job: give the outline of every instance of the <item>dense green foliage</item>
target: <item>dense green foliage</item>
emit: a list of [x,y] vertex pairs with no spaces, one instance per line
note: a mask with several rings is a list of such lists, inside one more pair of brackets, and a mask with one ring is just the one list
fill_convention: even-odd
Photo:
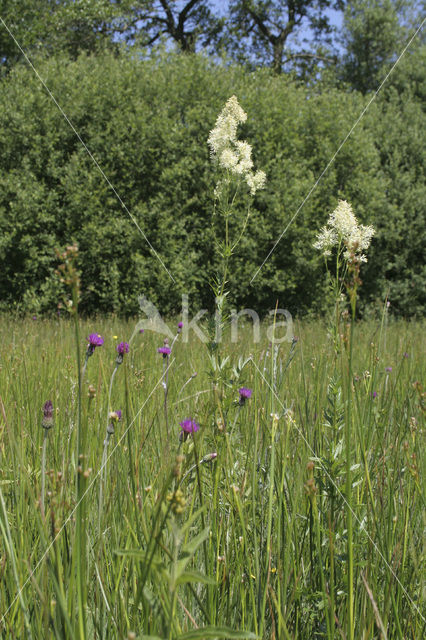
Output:
[[[349,638],[419,640],[422,636],[424,606],[422,536],[424,517],[421,471],[424,465],[421,379],[424,373],[420,345],[425,326],[416,322],[362,323],[356,326],[352,384],[348,388],[346,351],[335,361],[332,344],[322,323],[298,323],[299,342],[291,348],[285,343],[267,352],[268,339],[262,326],[260,343],[254,344],[249,326],[241,333],[239,343],[223,342],[223,354],[230,357],[220,389],[211,386],[205,348],[195,338],[186,343],[180,337],[173,348],[168,379],[168,430],[164,418],[163,359],[156,351],[162,337],[148,332],[129,340],[135,328],[132,322],[104,318],[79,326],[82,357],[89,332],[100,331],[106,341],[89,359],[83,382],[81,422],[84,441],[78,450],[78,371],[73,326],[68,320],[20,320],[3,314],[0,319],[0,541],[2,564],[0,586],[0,634],[2,638],[84,640],[245,638],[301,640]],[[348,571],[345,476],[345,433],[348,405],[352,403],[351,457],[353,486],[354,632],[348,634]],[[123,411],[108,447],[108,463],[101,467],[109,410]],[[195,438],[179,444],[179,422],[190,416],[201,426]],[[112,381],[117,341],[130,340],[130,349]],[[43,402],[53,402],[53,427],[47,431],[41,427]],[[245,385],[254,391],[243,407],[238,405],[238,389]],[[80,477],[85,495],[78,513],[75,478]],[[78,561],[82,556],[83,590],[80,606]],[[201,463],[196,474],[194,464],[215,451],[217,459]],[[327,612],[333,613],[333,625],[327,622]],[[177,486],[182,493],[169,501]],[[43,466],[42,443],[47,444]]]
[[[180,293],[189,293],[193,304],[213,306],[208,281],[216,272],[215,235],[222,233],[214,216],[213,190],[216,178],[205,141],[225,100],[235,93],[249,117],[240,134],[253,145],[254,164],[268,174],[267,188],[256,196],[248,230],[232,263],[230,287],[235,304],[265,310],[279,304],[293,313],[322,310],[326,304],[322,261],[312,248],[315,235],[340,197],[350,201],[360,221],[377,227],[369,262],[362,271],[361,305],[380,302],[390,289],[392,308],[405,315],[422,312],[425,279],[420,267],[424,232],[424,115],[421,108],[423,75],[410,70],[421,67],[421,50],[407,58],[399,76],[395,71],[394,82],[368,109],[294,220],[294,215],[367,104],[364,96],[319,83],[312,89],[264,70],[249,74],[240,67],[219,67],[201,56],[165,55],[147,60],[134,56],[106,53],[71,61],[64,56],[37,61],[37,70],[128,209],[124,209],[91,157],[31,69],[18,65],[3,79],[0,100],[0,265],[0,306],[37,312],[55,310],[62,294],[54,271],[57,265],[54,250],[77,240],[80,248],[84,312],[136,312],[138,294],[144,294],[167,313],[180,309]],[[135,220],[175,279],[173,283],[134,224]],[[250,280],[290,221],[288,229],[252,284]],[[239,226],[244,216],[243,209],[234,221]]]

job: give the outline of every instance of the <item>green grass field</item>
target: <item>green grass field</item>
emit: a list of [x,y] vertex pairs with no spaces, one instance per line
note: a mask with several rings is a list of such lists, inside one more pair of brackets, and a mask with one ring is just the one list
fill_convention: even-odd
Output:
[[[295,342],[269,346],[264,330],[257,345],[247,324],[235,344],[226,338],[210,361],[206,346],[194,337],[186,344],[179,335],[168,360],[156,351],[164,339],[156,333],[137,333],[121,366],[116,366],[116,344],[130,339],[136,322],[111,318],[80,322],[78,338],[81,373],[89,333],[99,332],[105,340],[89,359],[80,383],[74,325],[69,319],[52,320],[0,318],[0,637],[5,638],[172,638],[359,639],[424,638],[424,573],[423,560],[424,496],[421,480],[424,397],[421,392],[424,324],[387,321],[355,325],[351,375],[343,337],[337,355],[324,323],[294,322]],[[201,427],[181,441],[179,423],[190,417]],[[43,429],[43,405],[48,399],[53,403],[53,428]],[[105,448],[110,410],[123,413]],[[251,397],[239,405],[239,388],[252,388]],[[166,391],[163,373],[168,362]]]

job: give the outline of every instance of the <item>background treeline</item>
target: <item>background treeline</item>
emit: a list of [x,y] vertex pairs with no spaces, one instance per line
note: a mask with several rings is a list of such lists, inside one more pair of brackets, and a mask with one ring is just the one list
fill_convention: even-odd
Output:
[[[418,3],[366,2],[347,3],[340,40],[332,30],[327,12],[332,2],[227,2],[225,19],[204,2],[48,2],[0,1],[0,16],[32,59],[39,73],[133,217],[126,211],[8,33],[0,22],[1,89],[0,111],[0,308],[35,312],[56,310],[62,288],[54,274],[57,264],[54,249],[78,241],[82,274],[82,310],[88,312],[136,313],[138,294],[144,294],[166,313],[180,311],[180,293],[189,293],[193,305],[213,306],[209,283],[216,270],[215,240],[223,231],[214,213],[213,193],[216,177],[205,141],[224,102],[235,93],[249,117],[240,134],[252,144],[255,164],[268,174],[267,188],[257,194],[247,233],[234,260],[230,284],[234,304],[265,311],[277,303],[294,313],[322,312],[328,304],[323,262],[312,247],[315,236],[340,197],[349,200],[361,222],[375,225],[377,231],[362,276],[361,300],[364,311],[377,309],[388,294],[395,312],[408,316],[424,312],[426,281],[424,262],[425,45],[420,33],[364,115],[252,284],[250,280],[360,115],[419,22]],[[175,282],[156,259],[135,222],[161,257]],[[244,201],[233,223],[241,226],[245,216]],[[278,53],[275,35],[288,24]],[[305,44],[301,37],[303,25],[311,33]],[[172,36],[172,17],[180,39]]]

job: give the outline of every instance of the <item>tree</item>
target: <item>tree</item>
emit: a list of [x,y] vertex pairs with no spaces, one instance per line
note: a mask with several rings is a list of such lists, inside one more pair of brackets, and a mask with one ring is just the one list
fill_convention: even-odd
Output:
[[205,0],[0,0],[0,15],[4,22],[0,22],[0,64],[7,69],[23,56],[18,44],[28,55],[40,51],[50,54],[65,51],[73,58],[83,51],[93,53],[103,47],[118,48],[120,42],[147,47],[163,39],[174,42],[183,52],[194,52],[198,46],[206,47],[216,40],[223,27],[224,19],[214,16]]
[[344,16],[342,44],[345,50],[341,66],[340,77],[353,88],[364,93],[376,90],[387,72],[413,31],[413,26],[420,25],[420,3],[406,0],[356,0],[347,4]]
[[[284,67],[298,59],[330,61],[330,57],[320,50],[313,50],[323,36],[331,33],[331,26],[326,10],[332,8],[341,9],[344,2],[328,0],[305,1],[301,0],[232,0],[230,4],[230,15],[234,38],[230,46],[237,50],[237,56],[254,57],[270,65],[276,73],[281,73]],[[308,50],[302,43],[302,48],[295,47],[294,38],[305,28],[309,28],[313,36],[313,42]]]
[[136,2],[131,0],[126,3],[122,3],[123,17],[115,24],[116,28],[128,42],[140,44],[144,46],[151,46],[162,38],[171,39],[183,52],[194,52],[198,44],[204,47],[208,46],[221,30],[224,21],[213,14],[205,0],[148,0]]
[[66,51],[73,59],[82,51],[94,52],[104,45],[115,46],[112,40],[114,19],[119,15],[120,1],[115,3],[110,0],[42,0],[0,0],[0,65],[7,70],[22,57],[22,50],[30,56],[41,51],[50,54]]

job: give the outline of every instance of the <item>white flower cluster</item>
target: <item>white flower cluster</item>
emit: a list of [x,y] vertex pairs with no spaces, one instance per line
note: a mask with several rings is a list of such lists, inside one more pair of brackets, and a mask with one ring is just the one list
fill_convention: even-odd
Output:
[[331,255],[331,248],[336,245],[343,243],[346,248],[344,255],[345,259],[352,260],[354,255],[359,262],[366,262],[367,258],[363,252],[367,250],[370,244],[375,231],[372,226],[357,225],[358,223],[351,206],[348,202],[340,200],[337,207],[330,215],[326,226],[323,227],[317,237],[317,241],[313,246],[322,252],[325,257]]
[[247,118],[246,114],[240,106],[236,97],[232,96],[228,101],[218,117],[214,129],[210,132],[208,143],[211,149],[212,156],[218,160],[220,166],[234,174],[244,178],[253,196],[258,190],[264,187],[266,176],[263,171],[252,172],[253,162],[251,156],[252,147],[246,142],[237,140],[237,128],[239,124],[245,122]]

